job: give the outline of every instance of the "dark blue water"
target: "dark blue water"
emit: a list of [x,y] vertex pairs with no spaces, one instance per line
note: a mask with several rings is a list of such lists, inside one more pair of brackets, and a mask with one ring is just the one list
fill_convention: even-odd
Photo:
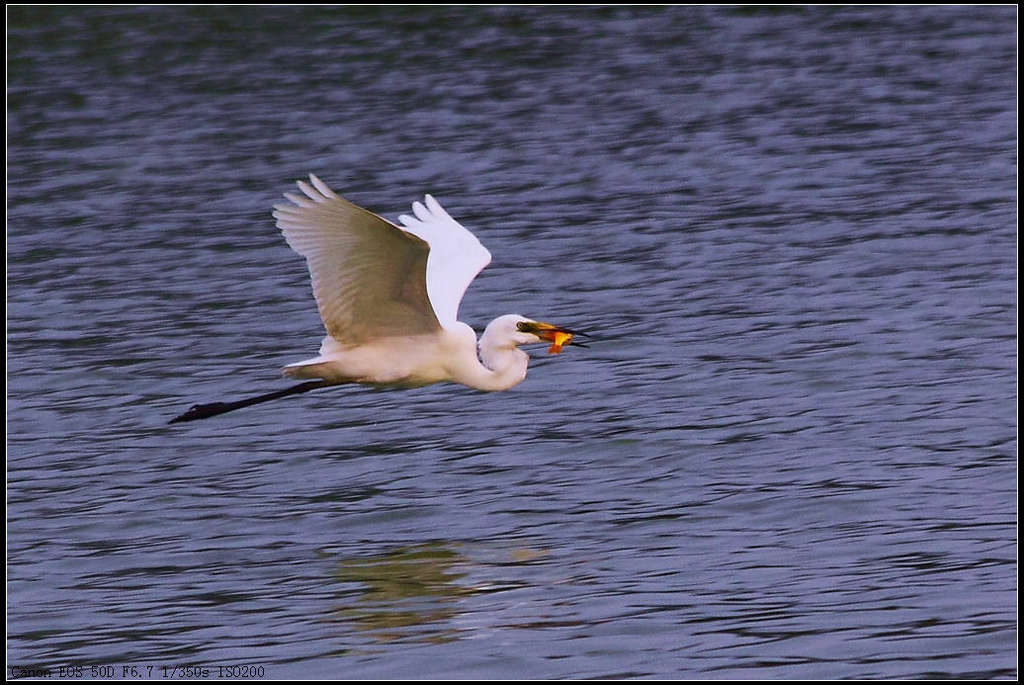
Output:
[[[1017,16],[1016,7],[620,8],[12,8],[8,8],[7,439],[7,666],[112,677],[242,676],[274,678],[1014,678],[1017,673]],[[600,336],[592,346],[549,358],[537,348],[527,381],[508,393],[484,394],[449,384],[409,391],[338,389],[310,393],[196,423],[165,425],[190,404],[284,388],[278,367],[314,355],[322,334],[303,261],[286,247],[268,211],[307,172],[390,218],[430,191],[492,250],[494,261],[467,293],[460,315],[477,328],[508,311],[581,328]]]

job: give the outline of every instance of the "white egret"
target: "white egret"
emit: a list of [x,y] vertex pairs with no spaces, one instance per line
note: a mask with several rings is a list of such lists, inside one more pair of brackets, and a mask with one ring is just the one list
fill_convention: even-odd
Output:
[[317,357],[284,366],[285,376],[312,380],[285,389],[236,401],[195,405],[170,423],[206,418],[246,406],[326,386],[354,383],[385,387],[413,387],[448,381],[487,391],[506,390],[525,380],[529,356],[517,346],[550,341],[549,353],[559,353],[579,332],[515,314],[500,316],[488,325],[478,343],[474,329],[457,319],[459,305],[469,284],[491,260],[491,254],[472,233],[455,221],[431,195],[413,205],[413,216],[400,216],[401,227],[344,199],[313,174],[309,183],[298,181],[303,196],[285,192],[290,204],[276,205],[273,214],[290,248],[307,259],[315,299],[326,331]]

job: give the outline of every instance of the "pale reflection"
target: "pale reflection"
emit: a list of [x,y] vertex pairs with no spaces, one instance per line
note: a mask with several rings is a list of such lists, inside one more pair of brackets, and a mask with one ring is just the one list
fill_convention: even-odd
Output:
[[334,577],[346,583],[360,583],[365,589],[352,603],[335,609],[335,619],[348,623],[376,641],[385,642],[400,640],[441,643],[457,640],[464,630],[453,621],[460,615],[460,600],[478,593],[493,592],[519,587],[518,583],[473,581],[468,577],[470,570],[478,577],[481,569],[529,563],[546,556],[544,551],[522,547],[503,550],[496,559],[473,561],[463,553],[462,545],[448,541],[437,541],[397,549],[385,555],[347,559],[340,562]]
[[458,583],[466,574],[457,568],[466,564],[467,560],[449,543],[437,542],[399,549],[383,556],[356,558],[342,561],[334,575],[341,581],[362,583],[366,589],[355,604],[337,608],[337,615],[378,641],[391,641],[405,638],[428,642],[449,642],[459,637],[449,621],[457,615],[456,603],[458,599],[474,592],[472,588]]

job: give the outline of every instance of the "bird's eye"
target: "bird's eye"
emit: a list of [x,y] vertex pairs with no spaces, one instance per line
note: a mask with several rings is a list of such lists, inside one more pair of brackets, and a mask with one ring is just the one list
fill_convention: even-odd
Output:
[[531,332],[529,329],[529,322],[523,321],[517,322],[517,329],[522,332]]

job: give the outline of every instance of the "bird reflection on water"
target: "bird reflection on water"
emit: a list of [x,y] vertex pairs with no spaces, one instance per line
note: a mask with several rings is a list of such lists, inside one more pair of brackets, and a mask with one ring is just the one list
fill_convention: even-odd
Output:
[[[334,575],[337,580],[346,583],[358,583],[361,588],[355,600],[336,609],[331,619],[350,624],[378,643],[403,640],[438,643],[459,640],[465,629],[454,622],[461,612],[458,601],[469,596],[519,587],[519,583],[507,581],[480,583],[472,579],[485,564],[469,557],[461,544],[447,541],[437,541],[418,545],[400,548],[379,556],[350,558],[340,562]],[[519,546],[502,553],[498,565],[523,565],[545,557],[545,551],[527,546]]]

